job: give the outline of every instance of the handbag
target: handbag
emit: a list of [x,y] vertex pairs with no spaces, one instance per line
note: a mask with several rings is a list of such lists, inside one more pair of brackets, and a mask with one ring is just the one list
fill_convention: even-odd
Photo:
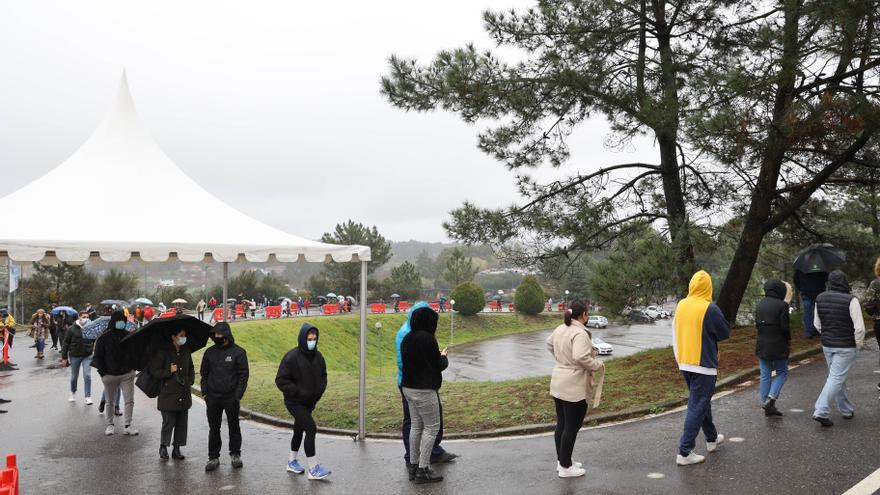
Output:
[[149,370],[149,366],[145,366],[137,375],[135,381],[135,385],[149,398],[155,398],[159,395],[161,388],[161,381],[152,375]]

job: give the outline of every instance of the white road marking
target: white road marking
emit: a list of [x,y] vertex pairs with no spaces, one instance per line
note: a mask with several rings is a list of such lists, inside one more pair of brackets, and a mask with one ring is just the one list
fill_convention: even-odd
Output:
[[880,469],[877,470],[863,480],[842,494],[844,495],[871,495],[880,489]]
[[732,437],[728,440],[730,440],[730,442],[738,443],[746,441],[745,440],[745,439],[741,437]]
[[653,473],[648,473],[647,476],[650,479],[661,479],[665,478],[665,474],[657,472],[651,472]]
[[803,413],[804,411],[803,409],[797,408],[792,408],[788,411],[795,413]]

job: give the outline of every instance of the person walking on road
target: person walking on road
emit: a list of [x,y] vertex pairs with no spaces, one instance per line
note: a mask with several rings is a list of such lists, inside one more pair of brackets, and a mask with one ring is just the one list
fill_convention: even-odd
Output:
[[36,359],[43,359],[46,340],[50,335],[53,322],[50,316],[44,309],[40,308],[32,317],[30,321],[31,328],[30,333],[33,338],[34,338],[37,350]]
[[[873,318],[873,327],[875,332],[875,336],[880,336],[880,257],[878,257],[875,263],[874,268],[875,279],[871,282],[865,292],[864,296],[865,300],[864,305],[866,312]],[[880,384],[879,382],[876,389],[880,390]]]
[[[318,349],[319,332],[317,328],[305,322],[300,330],[297,347],[289,351],[282,359],[276,377],[276,386],[282,391],[285,405],[295,421],[287,467],[287,471],[301,474],[307,471],[309,480],[320,480],[328,477],[331,472],[320,465],[316,456],[315,443],[317,428],[312,413],[327,387],[327,374],[325,361]],[[298,462],[298,451],[303,443],[308,470]]]
[[[771,279],[764,283],[765,298],[760,301],[756,309],[756,324],[757,328],[756,351],[760,366],[760,400],[766,416],[784,416],[776,407],[775,404],[787,379],[791,336],[790,332],[789,305],[791,294],[791,286],[779,280]],[[774,370],[776,375],[772,377]]]
[[795,286],[799,291],[801,295],[803,313],[804,333],[807,338],[813,338],[819,335],[814,323],[815,305],[817,297],[826,290],[826,286],[830,275],[826,272],[817,272],[805,273],[799,270],[795,270],[794,278]]
[[194,381],[194,366],[189,348],[186,344],[187,340],[185,329],[168,335],[167,340],[150,361],[149,371],[152,376],[161,382],[160,389],[157,400],[157,407],[162,417],[161,435],[159,453],[160,459],[165,460],[169,458],[167,450],[168,445],[173,446],[171,456],[174,460],[182,460],[186,458],[179,449],[187,444],[188,422],[188,412],[192,405],[190,388]]
[[[398,372],[397,377],[397,383],[402,402],[403,414],[403,419],[401,432],[405,450],[404,460],[408,468],[411,464],[410,457],[410,446],[411,418],[409,405],[402,389],[403,365],[401,351],[401,345],[403,340],[411,331],[411,322],[413,313],[417,310],[423,308],[430,308],[427,302],[418,302],[411,309],[406,321],[399,330],[396,336],[396,351]],[[443,434],[443,414],[442,403],[438,395],[438,402],[440,405],[440,427],[431,452],[431,464],[453,462],[459,455],[446,451],[441,445]]]
[[129,342],[122,342],[123,338],[129,334],[126,330],[127,321],[122,310],[117,309],[111,315],[108,324],[108,330],[101,334],[96,341],[91,366],[97,369],[103,383],[107,406],[105,410],[106,426],[105,435],[112,435],[116,432],[114,423],[115,409],[108,406],[115,403],[120,392],[124,397],[124,426],[123,433],[128,436],[135,436],[139,433],[132,425],[134,402],[134,378],[135,374],[129,348]]
[[828,290],[817,296],[814,318],[815,328],[820,332],[823,350],[828,368],[828,375],[824,386],[815,404],[813,419],[825,427],[833,427],[833,421],[829,418],[833,401],[838,409],[844,419],[852,419],[854,415],[854,408],[848,397],[846,382],[848,373],[856,357],[858,349],[864,346],[865,328],[861,307],[857,298],[853,296],[846,276],[840,269],[829,273]]
[[81,367],[83,379],[85,400],[86,405],[94,404],[91,397],[91,364],[94,345],[94,340],[84,338],[82,332],[83,327],[89,322],[88,313],[84,311],[79,314],[79,318],[66,333],[62,345],[62,365],[70,368],[70,393],[69,402],[75,402],[75,396],[78,386],[78,378]]
[[206,472],[215,470],[220,466],[219,458],[222,445],[221,434],[222,417],[225,411],[229,432],[229,452],[233,468],[241,468],[243,464],[241,457],[241,447],[242,439],[239,423],[240,402],[246,390],[249,376],[249,370],[246,351],[235,343],[230,326],[223,321],[214,326],[212,338],[215,344],[204,352],[200,369],[200,386],[206,405],[209,428],[208,451],[208,461],[205,467]]
[[200,299],[196,306],[197,316],[201,321],[204,321],[205,311],[207,304],[204,300],[205,299]]
[[596,383],[595,376],[604,376],[604,362],[597,357],[598,353],[591,340],[591,334],[586,327],[588,313],[586,305],[579,301],[574,301],[564,314],[564,323],[556,328],[546,341],[548,350],[554,357],[555,362],[550,383],[550,394],[554,399],[557,418],[554,439],[558,462],[556,466],[558,476],[563,478],[583,476],[586,472],[581,463],[572,461],[572,455],[578,432],[582,426],[588,409],[589,402],[594,400],[593,387],[601,393],[601,379]]
[[430,307],[421,307],[411,312],[410,319],[411,330],[401,341],[402,375],[402,392],[408,404],[412,424],[409,436],[410,444],[410,452],[409,478],[419,484],[443,481],[443,477],[431,469],[431,454],[441,423],[439,392],[442,384],[442,371],[448,367],[447,349],[440,350],[435,334],[439,317]]
[[715,390],[718,364],[718,342],[730,338],[730,326],[719,307],[712,302],[712,279],[706,271],[698,271],[690,280],[688,297],[680,301],[677,306],[673,323],[674,334],[673,347],[677,363],[689,390],[687,410],[676,463],[681,466],[704,463],[705,457],[694,452],[696,438],[701,428],[706,438],[708,452],[714,452],[723,441],[725,436],[718,433],[712,419],[711,400]]

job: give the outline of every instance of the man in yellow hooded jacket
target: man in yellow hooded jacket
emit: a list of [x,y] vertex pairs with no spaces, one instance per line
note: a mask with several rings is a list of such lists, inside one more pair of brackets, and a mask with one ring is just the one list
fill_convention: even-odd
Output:
[[708,451],[713,453],[725,438],[718,433],[712,420],[711,407],[711,399],[714,393],[718,366],[718,342],[730,338],[730,326],[719,307],[712,302],[712,279],[706,271],[698,271],[690,280],[688,297],[678,302],[673,323],[674,332],[673,345],[675,357],[689,390],[688,405],[676,463],[682,466],[705,462],[705,457],[694,452],[696,438],[701,428],[706,438]]

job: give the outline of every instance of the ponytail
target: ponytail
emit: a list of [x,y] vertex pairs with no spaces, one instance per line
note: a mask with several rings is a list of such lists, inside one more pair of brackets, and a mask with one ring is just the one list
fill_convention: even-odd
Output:
[[577,319],[587,313],[587,307],[584,302],[576,301],[571,303],[568,309],[564,313],[564,322],[566,326],[570,326],[573,320]]

